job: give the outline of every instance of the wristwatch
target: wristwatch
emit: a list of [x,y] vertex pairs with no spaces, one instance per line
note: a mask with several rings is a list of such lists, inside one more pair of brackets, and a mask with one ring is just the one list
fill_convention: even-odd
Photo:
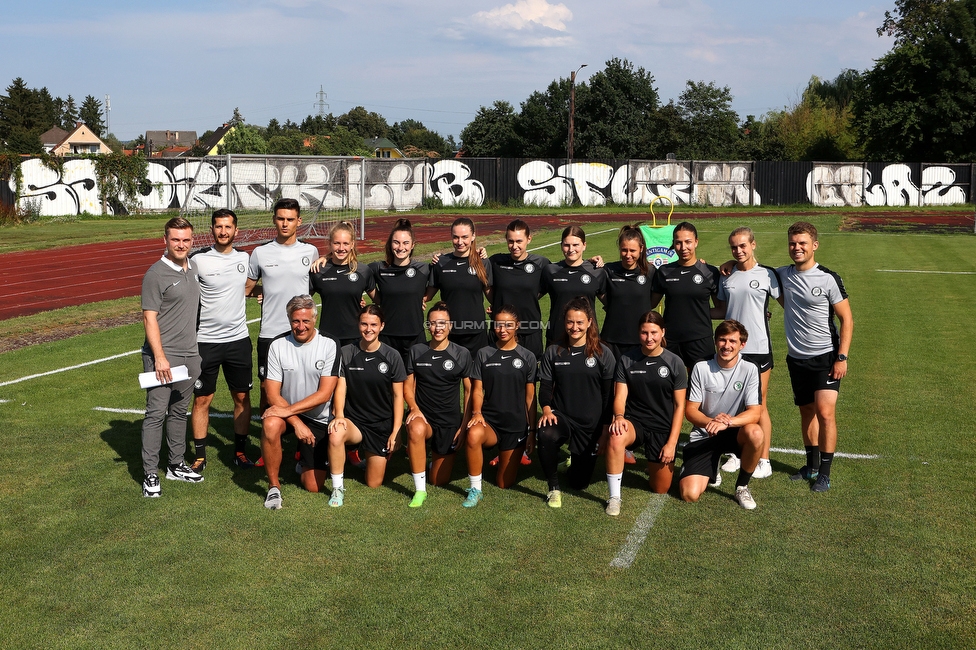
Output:
[[844,354],[838,354],[837,359],[838,361],[842,361],[844,362],[848,361],[848,355]]

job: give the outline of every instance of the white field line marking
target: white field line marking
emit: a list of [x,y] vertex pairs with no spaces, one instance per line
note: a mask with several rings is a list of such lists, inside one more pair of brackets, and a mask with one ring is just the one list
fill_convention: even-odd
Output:
[[876,272],[899,273],[935,274],[964,275],[976,275],[976,272],[953,272],[947,271],[925,270],[892,269],[876,269]]
[[[133,355],[141,352],[141,348],[139,349],[130,351],[115,355],[71,366],[65,367],[12,380],[0,382],[0,387],[6,386],[33,379],[73,370]],[[259,321],[259,318],[246,321],[246,324],[251,324]]]
[[[862,459],[871,460],[880,458],[880,456],[875,454],[863,454],[840,452],[835,452],[834,457],[854,459]],[[799,455],[805,455],[805,450],[801,449],[770,448],[771,452]]]
[[[124,414],[128,414],[145,415],[145,409],[128,409],[104,407],[94,407],[91,409],[95,411]],[[234,415],[227,413],[217,413],[211,412],[208,416],[212,419],[232,419]],[[261,421],[261,416],[252,416],[250,421]]]
[[[528,250],[530,252],[536,251],[561,244],[561,240],[552,243],[536,247]],[[615,231],[620,229],[612,228],[589,234],[590,237]]]
[[665,495],[652,494],[649,498],[647,505],[643,512],[639,515],[625,541],[615,558],[610,563],[611,567],[626,569],[632,565],[636,557],[664,504],[669,497]]
[[11,401],[7,399],[0,399],[0,404],[4,403],[8,403]]

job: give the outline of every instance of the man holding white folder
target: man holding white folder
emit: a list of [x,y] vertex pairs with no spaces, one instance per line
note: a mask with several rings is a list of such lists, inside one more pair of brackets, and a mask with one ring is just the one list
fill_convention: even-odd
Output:
[[[196,336],[197,313],[200,297],[200,289],[197,271],[192,267],[188,258],[193,242],[193,226],[185,219],[177,217],[169,220],[165,227],[165,254],[147,272],[143,280],[141,300],[146,338],[142,353],[145,372],[154,372],[158,384],[147,389],[146,413],[142,429],[142,455],[144,472],[143,497],[160,497],[158,470],[164,423],[166,428],[168,455],[166,479],[196,483],[203,481],[203,476],[191,470],[185,463],[187,409],[195,382],[201,371]],[[187,379],[174,381],[175,370],[182,366],[186,368]]]

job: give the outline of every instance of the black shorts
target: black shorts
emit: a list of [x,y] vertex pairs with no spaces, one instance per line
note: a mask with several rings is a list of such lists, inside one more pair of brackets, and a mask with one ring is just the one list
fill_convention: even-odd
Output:
[[612,352],[616,361],[619,361],[620,357],[632,351],[640,349],[640,344],[621,344],[608,342],[604,340],[603,342]]
[[362,440],[359,444],[359,448],[360,452],[366,452],[381,456],[388,456],[392,450],[388,448],[388,443],[393,423],[392,419],[383,422],[368,424],[361,424],[353,421],[359,429],[362,435]]
[[495,433],[498,439],[498,446],[501,451],[507,451],[525,447],[528,434],[528,425],[520,431],[507,431],[496,426],[486,418],[486,422],[492,429]]
[[680,473],[681,478],[694,475],[713,477],[717,474],[719,460],[723,454],[735,454],[742,458],[742,448],[737,441],[739,427],[727,429],[713,436],[688,444],[684,447],[682,456],[683,461]]
[[216,391],[218,373],[222,367],[225,380],[231,392],[236,393],[250,392],[253,384],[252,379],[253,366],[252,359],[252,344],[249,336],[236,341],[225,343],[198,343],[201,360],[201,374],[194,386],[194,395],[213,395]]
[[448,427],[431,424],[432,434],[430,440],[430,446],[433,453],[439,456],[446,456],[454,454],[457,450],[454,437],[459,427]]
[[774,365],[773,360],[773,356],[771,353],[767,354],[746,354],[741,354],[742,359],[753,362],[758,368],[761,374],[773,369]]
[[466,330],[462,333],[457,333],[453,330],[449,335],[449,340],[467,349],[470,353],[473,359],[476,358],[478,350],[489,345],[486,331],[483,329],[479,330]]
[[422,344],[427,342],[426,336],[422,333],[412,336],[389,336],[381,333],[379,336],[380,341],[394,348],[401,356],[405,363],[411,347],[416,344]]
[[555,436],[558,440],[559,445],[567,443],[571,454],[578,455],[593,455],[602,433],[602,425],[598,425],[595,430],[589,431],[577,425],[559,412],[554,412],[559,423],[542,428],[552,429]]
[[[301,421],[313,432],[315,444],[308,444],[298,439],[298,450],[300,454],[300,464],[304,470],[312,469],[321,470],[328,470],[328,426],[300,416]],[[294,434],[294,428],[288,423],[284,434]]]
[[270,338],[257,338],[258,379],[263,382],[266,378],[267,370],[267,363],[268,355],[271,343],[275,340],[286,336],[291,333],[289,331]]
[[841,380],[831,378],[830,374],[837,356],[835,352],[830,352],[807,359],[797,359],[787,355],[787,364],[791,381],[795,405],[802,406],[813,403],[815,399],[815,392],[821,390],[831,390],[839,392]]
[[628,448],[633,449],[642,446],[646,457],[649,462],[659,463],[660,453],[670,436],[670,431],[649,431],[644,429],[641,424],[633,420],[629,420],[635,431],[635,442]]
[[693,368],[697,362],[709,359],[715,356],[715,341],[711,338],[704,338],[696,340],[681,342],[673,342],[666,339],[666,348],[680,357],[687,369]]

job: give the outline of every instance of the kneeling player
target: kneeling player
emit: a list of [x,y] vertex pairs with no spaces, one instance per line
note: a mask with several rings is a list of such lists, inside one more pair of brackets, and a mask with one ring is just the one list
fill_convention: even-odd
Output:
[[[427,326],[432,336],[429,344],[418,344],[411,347],[407,357],[407,377],[404,387],[404,397],[409,409],[406,420],[410,463],[416,491],[409,507],[420,507],[426,498],[426,441],[430,439],[432,451],[431,484],[444,485],[450,482],[455,454],[464,431],[463,423],[470,419],[471,381],[471,356],[467,349],[449,340],[451,318],[448,306],[443,302],[438,302],[427,313]],[[464,403],[463,414],[461,407],[462,398]],[[463,397],[459,391],[463,385]]]
[[715,330],[716,356],[712,359],[696,363],[690,375],[686,416],[693,426],[689,443],[684,449],[679,486],[682,500],[696,503],[716,473],[720,455],[734,453],[742,460],[735,490],[735,499],[745,509],[755,509],[756,504],[748,488],[749,481],[758,464],[764,437],[760,426],[761,402],[759,372],[756,364],[742,361],[740,354],[749,336],[743,324],[733,320],[725,320]]
[[279,479],[279,472],[282,456],[281,435],[294,432],[299,441],[303,486],[312,493],[321,491],[325,481],[327,462],[327,444],[323,441],[327,435],[333,395],[338,383],[341,369],[338,345],[335,339],[318,333],[316,329],[316,306],[309,295],[300,295],[291,299],[286,306],[292,334],[273,341],[269,347],[266,380],[266,389],[269,406],[263,413],[262,452],[270,486],[265,503],[267,509],[280,509],[282,502]]

